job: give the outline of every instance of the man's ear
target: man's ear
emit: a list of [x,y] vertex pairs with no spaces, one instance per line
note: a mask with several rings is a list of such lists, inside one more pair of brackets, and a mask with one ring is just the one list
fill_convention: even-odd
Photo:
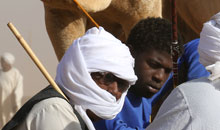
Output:
[[132,56],[135,57],[135,52],[133,46],[129,44],[127,44],[128,47]]

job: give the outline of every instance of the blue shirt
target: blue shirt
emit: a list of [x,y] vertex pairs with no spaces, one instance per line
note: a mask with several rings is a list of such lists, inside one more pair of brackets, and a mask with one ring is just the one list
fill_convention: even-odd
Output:
[[[170,88],[171,88],[173,84],[172,79],[172,73],[171,73],[168,79],[160,91],[150,98],[139,97],[130,92],[128,92],[127,96],[126,96],[124,105],[122,111],[112,120],[102,120],[94,123],[95,128],[98,130],[144,130],[149,124],[150,117],[152,109],[152,105]],[[178,60],[178,64],[179,68],[185,61],[186,66],[185,66],[187,71],[188,70],[186,79],[189,80],[196,79],[201,77],[205,77],[209,76],[209,73],[201,63],[200,65],[199,59],[199,55],[197,50],[199,42],[199,38],[194,40],[184,45],[184,50],[183,54]]]

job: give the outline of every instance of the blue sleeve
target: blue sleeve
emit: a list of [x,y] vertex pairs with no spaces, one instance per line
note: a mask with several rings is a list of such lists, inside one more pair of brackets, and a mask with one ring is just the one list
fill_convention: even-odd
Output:
[[185,63],[186,61],[188,71],[187,76],[187,81],[194,79],[201,78],[201,77],[205,77],[209,76],[210,73],[206,70],[204,66],[199,62],[199,57],[198,48],[199,40],[201,39],[196,39],[184,45],[184,52],[181,58]]

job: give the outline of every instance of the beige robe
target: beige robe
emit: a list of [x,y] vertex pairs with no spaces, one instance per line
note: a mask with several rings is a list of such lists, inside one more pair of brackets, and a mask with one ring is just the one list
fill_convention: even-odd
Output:
[[76,115],[74,114],[73,109],[69,103],[63,99],[62,98],[54,97],[55,98],[51,98],[43,100],[36,104],[34,106],[26,118],[15,130],[81,130],[81,127],[78,119]]
[[21,103],[23,95],[23,77],[20,73],[16,68],[12,68],[12,69],[6,72],[2,72],[4,71],[0,70],[0,130],[5,124],[5,123],[9,121],[16,111],[21,107]]

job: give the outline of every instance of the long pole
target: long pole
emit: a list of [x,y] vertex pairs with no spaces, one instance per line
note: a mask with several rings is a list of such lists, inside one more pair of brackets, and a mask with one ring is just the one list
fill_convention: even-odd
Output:
[[99,26],[95,21],[89,14],[79,3],[77,0],[73,0],[76,4],[84,13],[91,21],[93,23],[94,23],[97,28],[99,28]]
[[53,87],[56,91],[60,93],[62,96],[68,100],[67,98],[61,90],[57,85],[53,79],[47,71],[40,61],[34,53],[30,47],[18,31],[13,24],[9,22],[8,24],[7,24],[10,29],[17,39],[28,54],[31,58],[33,61],[37,66],[42,73],[48,81]]
[[177,29],[177,19],[176,4],[176,0],[171,0],[171,6],[172,12],[171,10],[172,16],[172,43],[171,50],[173,65],[173,87],[175,88],[178,84],[178,66],[177,62],[179,54],[178,36]]

